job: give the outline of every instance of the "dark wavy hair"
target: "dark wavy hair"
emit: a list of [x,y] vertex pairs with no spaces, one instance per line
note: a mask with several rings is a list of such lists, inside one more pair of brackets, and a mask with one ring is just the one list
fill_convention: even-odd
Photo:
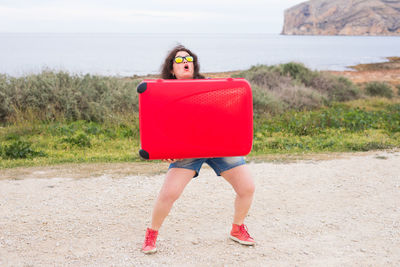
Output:
[[182,51],[184,51],[190,54],[194,59],[193,63],[194,65],[193,79],[201,79],[205,78],[204,76],[199,73],[200,66],[199,64],[197,55],[192,52],[188,49],[182,45],[178,45],[172,49],[168,54],[162,66],[161,67],[161,78],[164,79],[176,79],[176,77],[171,73],[173,69],[173,62],[177,52]]

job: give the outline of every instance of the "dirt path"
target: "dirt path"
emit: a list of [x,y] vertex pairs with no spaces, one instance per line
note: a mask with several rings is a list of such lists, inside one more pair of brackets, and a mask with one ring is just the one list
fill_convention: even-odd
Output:
[[[96,178],[86,173],[86,177],[77,175],[81,170],[77,165],[68,172],[48,167],[54,178],[46,174],[46,168],[36,169],[37,176],[47,179],[37,179],[34,174],[13,173],[15,179],[7,179],[3,171],[0,183],[0,266],[242,266],[246,264],[250,266],[400,266],[400,152],[375,152],[328,160],[304,160],[291,163],[249,163],[257,188],[255,199],[247,221],[248,228],[258,243],[254,248],[241,246],[228,239],[233,208],[234,193],[229,185],[214,175],[211,169],[203,168],[198,179],[192,181],[178,200],[160,232],[158,243],[159,252],[154,255],[144,255],[140,251],[145,229],[149,223],[152,205],[163,180],[163,174],[153,176],[133,175],[122,171],[121,175],[113,176],[111,171],[100,174],[93,169]],[[109,164],[110,170],[122,170],[121,166],[112,168]]]

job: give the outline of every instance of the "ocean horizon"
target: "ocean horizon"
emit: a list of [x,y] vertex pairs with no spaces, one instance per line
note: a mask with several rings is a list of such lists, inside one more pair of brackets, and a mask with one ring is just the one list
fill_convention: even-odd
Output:
[[18,77],[30,74],[37,74],[44,70],[65,71],[74,74],[91,74],[113,76],[126,76],[153,74],[159,73],[161,65],[168,51],[178,44],[184,45],[199,56],[200,72],[222,72],[248,69],[252,66],[261,64],[272,65],[290,62],[300,62],[314,70],[348,70],[348,66],[366,63],[386,61],[387,57],[400,56],[400,37],[384,36],[294,36],[290,35],[245,33],[237,34],[226,33],[222,34],[212,33],[197,34],[137,33],[0,33],[0,73]]

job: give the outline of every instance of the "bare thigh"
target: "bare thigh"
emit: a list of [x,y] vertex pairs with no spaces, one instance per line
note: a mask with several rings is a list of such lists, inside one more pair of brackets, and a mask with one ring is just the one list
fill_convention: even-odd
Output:
[[165,200],[174,201],[179,197],[186,186],[192,179],[195,173],[195,171],[187,169],[181,168],[171,168],[167,173],[162,187],[159,194],[159,198]]
[[241,165],[228,170],[223,172],[222,171],[221,176],[230,183],[235,191],[238,195],[246,195],[253,194],[255,189],[255,184],[247,165]]

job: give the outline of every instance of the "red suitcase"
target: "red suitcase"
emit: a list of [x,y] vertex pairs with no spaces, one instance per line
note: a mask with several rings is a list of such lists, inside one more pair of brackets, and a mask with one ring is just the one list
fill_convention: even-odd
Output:
[[251,87],[245,79],[239,78],[229,78],[225,79],[163,80],[144,80],[137,88],[139,95],[139,121],[141,146],[140,157],[147,159],[173,159],[239,156],[247,155],[251,151],[253,135],[253,116]]

